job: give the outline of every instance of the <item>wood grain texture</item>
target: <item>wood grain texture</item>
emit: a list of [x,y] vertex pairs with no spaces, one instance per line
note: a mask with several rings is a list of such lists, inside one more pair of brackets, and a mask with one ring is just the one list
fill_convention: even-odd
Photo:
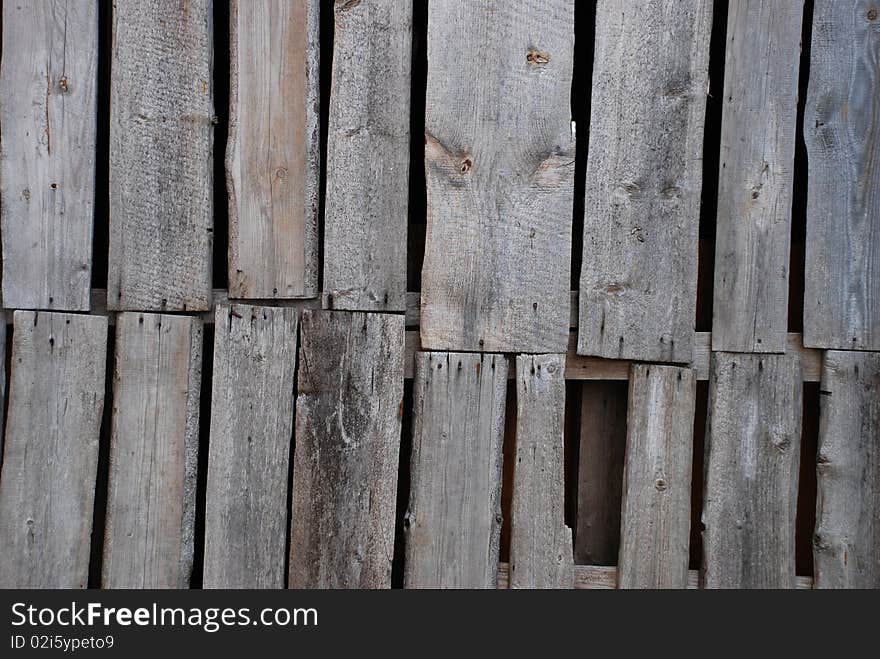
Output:
[[208,0],[182,0],[171,6],[160,0],[114,0],[110,114],[110,228],[108,308],[120,310],[161,311],[195,311],[211,308],[211,257],[213,226],[213,91],[212,2]]
[[230,7],[230,119],[226,158],[227,187],[229,195],[229,297],[266,299],[315,297],[318,293],[318,206],[320,167],[319,116],[319,0],[232,0]]
[[492,4],[455,1],[429,3],[428,11],[426,121],[425,147],[428,221],[422,279],[421,334],[424,349],[443,350],[557,353],[565,350],[566,341],[575,147],[570,111],[574,30],[574,0],[548,0],[541,2]]
[[709,389],[709,412],[705,442],[706,475],[703,514],[703,586],[709,588],[795,588],[795,527],[802,417],[802,380],[798,360],[791,355],[746,355],[714,352]]
[[809,86],[804,117],[804,137],[808,152],[809,171],[804,310],[804,342],[806,346],[829,349],[880,350],[880,238],[880,61],[877,56],[877,42],[880,37],[877,2],[867,0],[815,0]]
[[100,428],[104,401],[107,339],[107,322],[104,318],[69,314],[16,311],[12,349],[9,403],[0,489],[0,588],[83,588],[87,586]]
[[817,521],[813,549],[816,588],[880,588],[880,354],[829,351],[825,353],[821,390],[821,408],[817,465]]
[[688,576],[692,464],[696,385],[695,373],[689,369],[666,366],[634,364],[631,369],[626,430],[627,435],[621,520],[620,554],[618,564],[618,587],[623,588],[686,588]]
[[96,151],[98,32],[97,1],[23,0],[2,5],[3,55],[0,73],[0,211],[3,255],[2,292],[5,307],[17,308],[65,310],[89,310]]
[[325,304],[330,308],[375,311],[404,311],[406,307],[407,260],[406,250],[410,133],[410,79],[412,52],[412,3],[395,0],[368,0],[355,3],[339,0],[334,5],[333,73],[329,112],[324,250],[324,276]]
[[803,0],[772,2],[761,0],[734,0],[729,6],[725,73],[716,237],[712,349],[717,351],[771,353],[784,353],[787,325],[789,256],[791,237],[792,173],[795,151],[798,86]]
[[203,332],[201,319],[182,316],[124,313],[117,318],[115,372],[113,382],[113,405],[108,494],[101,583],[103,588],[189,588],[193,563],[199,435],[199,410],[201,383]]
[[305,310],[302,317],[297,386],[296,433],[293,475],[289,584],[291,588],[391,588],[404,375],[404,325],[402,315]]
[[564,355],[517,356],[517,390],[516,448],[511,519],[510,588],[573,588],[573,562],[572,531],[564,522],[564,434],[565,409]]
[[697,259],[702,171],[702,153],[713,4],[700,0],[664,0],[632,3],[602,0],[597,5],[595,53],[592,87],[589,159],[587,165],[578,353],[609,358],[691,362],[696,308]]
[[404,584],[406,588],[496,588],[501,519],[502,442],[508,365],[505,356],[456,353],[420,353],[416,354],[410,498],[405,521],[406,537]]
[[216,314],[210,437],[206,497],[205,545],[203,583],[205,588],[283,588],[285,581],[285,558],[288,511],[288,473],[294,414],[294,383],[297,343],[297,313],[295,309],[234,305],[218,307]]

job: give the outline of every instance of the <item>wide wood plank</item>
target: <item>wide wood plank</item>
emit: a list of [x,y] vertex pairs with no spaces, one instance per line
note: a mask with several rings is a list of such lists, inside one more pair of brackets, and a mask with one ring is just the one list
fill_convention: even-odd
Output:
[[211,301],[211,256],[213,225],[213,91],[212,2],[208,0],[183,0],[172,5],[158,0],[114,0],[111,76],[110,160],[110,230],[108,302],[109,309],[154,311],[209,310]]
[[709,390],[709,413],[705,443],[706,476],[703,515],[703,586],[710,588],[795,588],[795,526],[802,416],[802,382],[799,362],[793,355],[749,355],[714,353]]
[[508,365],[505,356],[456,353],[420,353],[416,354],[410,499],[405,521],[406,544],[404,586],[410,588],[496,588],[501,518],[502,445]]
[[107,319],[93,316],[18,311],[15,315],[9,403],[0,488],[0,588],[83,588],[87,585],[100,429],[104,402],[107,340]]
[[768,2],[764,0],[736,0],[729,5],[717,217],[712,350],[737,352],[784,353],[787,327],[788,277],[791,228],[792,179],[795,148],[799,66],[803,0]]
[[0,70],[0,208],[3,257],[2,290],[4,305],[11,308],[70,310],[89,310],[96,151],[98,30],[97,1],[23,0],[4,3],[2,11],[3,55]]
[[218,308],[216,313],[211,420],[206,499],[205,546],[203,584],[206,588],[283,588],[285,583],[284,567],[288,516],[288,471],[293,428],[295,367],[297,343],[297,310],[232,304]]
[[421,333],[424,349],[443,350],[558,353],[565,350],[568,321],[568,298],[575,147],[570,112],[574,27],[574,0],[546,0],[540,3],[431,2],[428,8],[428,65],[425,148],[428,220],[422,280]]
[[315,297],[318,292],[318,201],[320,182],[319,103],[319,0],[232,0],[230,4],[230,119],[226,158],[227,185],[229,196],[229,289],[231,298],[292,298]]
[[702,154],[712,13],[712,3],[699,0],[623,3],[616,0],[602,0],[597,4],[595,57],[593,70],[589,157],[587,166],[578,353],[609,358],[691,362],[696,308],[697,256],[702,172]]
[[412,3],[395,0],[371,0],[364,2],[336,2],[334,6],[333,73],[329,112],[324,250],[324,278],[325,304],[330,308],[374,311],[404,311],[406,307],[406,249],[410,131],[410,78],[412,51]]
[[817,465],[818,488],[816,526],[813,550],[816,588],[880,588],[880,354],[829,351],[825,353],[821,390],[821,408]]
[[804,117],[804,137],[808,152],[809,171],[804,309],[804,344],[810,347],[831,349],[880,350],[880,241],[877,234],[880,227],[880,69],[877,58],[877,42],[880,31],[877,3],[871,0],[815,0],[809,86]]
[[182,316],[124,313],[117,318],[115,372],[113,380],[113,407],[107,511],[102,567],[102,588],[188,588],[192,571],[199,439],[199,408],[201,384],[203,332],[201,319]]

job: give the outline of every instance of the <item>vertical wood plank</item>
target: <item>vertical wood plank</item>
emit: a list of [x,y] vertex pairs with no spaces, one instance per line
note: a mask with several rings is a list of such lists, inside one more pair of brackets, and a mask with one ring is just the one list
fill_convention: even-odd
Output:
[[303,311],[297,390],[296,435],[293,475],[289,584],[290,588],[390,588],[391,584],[403,390],[404,321],[400,315],[322,311]]
[[114,0],[111,76],[110,166],[110,236],[108,290],[108,309],[154,311],[209,310],[211,303],[211,253],[213,226],[213,93],[212,2],[208,0],[183,0],[171,6],[159,0]]
[[695,316],[703,137],[713,4],[700,0],[623,3],[616,0],[602,0],[597,4],[595,57],[593,72],[589,157],[587,169],[582,268],[580,286],[578,353],[609,358],[691,362]]
[[821,409],[817,466],[817,523],[813,549],[816,588],[880,588],[880,354],[829,351],[824,354],[821,388]]
[[105,317],[17,311],[14,317],[10,394],[0,489],[0,588],[85,588],[87,584],[100,429],[104,401],[107,336],[107,321]]
[[569,315],[570,255],[575,149],[570,110],[574,29],[574,0],[548,0],[538,3],[429,2],[425,146],[428,221],[422,278],[421,337],[423,349],[558,353],[566,350]]
[[510,588],[573,588],[573,554],[571,529],[564,524],[564,440],[565,406],[564,355],[518,355],[516,364],[517,399],[516,444],[511,521]]
[[495,589],[497,582],[501,520],[501,478],[503,429],[508,365],[505,356],[456,353],[420,353],[416,353],[410,500],[405,522],[406,542],[404,585],[408,588],[474,588]]
[[206,499],[205,546],[203,584],[206,588],[283,588],[285,580],[284,568],[288,511],[288,472],[294,413],[294,380],[297,340],[297,313],[295,309],[237,305],[219,305],[216,311],[211,420]]
[[717,218],[712,350],[737,352],[784,353],[787,325],[788,279],[791,232],[792,170],[795,150],[798,83],[803,1],[767,2],[763,0],[735,0],[729,5]]
[[2,287],[4,306],[12,308],[71,310],[89,310],[96,146],[98,31],[97,2],[90,0],[70,3],[59,0],[25,0],[3,3],[3,54],[0,72],[0,217],[2,221],[3,274]]
[[411,3],[394,0],[372,0],[354,3],[338,0],[334,6],[335,24],[332,86],[329,111],[324,259],[325,306],[347,310],[406,311],[406,246],[408,197],[411,65],[413,8]]
[[314,298],[318,292],[318,206],[320,167],[319,118],[319,0],[231,0],[230,7],[230,119],[226,161],[227,187],[229,195],[229,289],[231,298]]
[[708,588],[793,588],[795,584],[795,526],[802,416],[802,376],[799,360],[793,355],[742,355],[727,353],[713,353],[709,389],[709,414],[705,442],[706,476],[703,515],[703,585]]
[[880,350],[880,256],[880,241],[877,237],[880,224],[880,115],[878,109],[880,78],[877,62],[877,41],[880,35],[877,3],[869,0],[815,0],[809,87],[804,118],[804,137],[808,152],[809,173],[804,308],[804,346],[831,349]]
[[686,588],[688,579],[691,487],[696,384],[695,372],[690,369],[665,366],[635,364],[631,367],[627,427],[627,442],[623,489],[620,554],[618,564],[618,587],[623,588]]
[[117,317],[115,371],[113,385],[113,407],[107,511],[102,569],[102,588],[189,588],[193,559],[203,333],[201,319],[182,316],[124,313]]

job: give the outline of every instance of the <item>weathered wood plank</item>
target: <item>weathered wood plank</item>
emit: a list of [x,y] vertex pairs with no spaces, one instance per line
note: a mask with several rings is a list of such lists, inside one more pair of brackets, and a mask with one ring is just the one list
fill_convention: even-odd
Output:
[[564,523],[564,443],[563,438],[565,415],[564,355],[517,356],[517,397],[516,450],[511,517],[510,588],[573,588],[573,562],[572,531]]
[[319,4],[317,0],[231,0],[230,7],[230,120],[226,159],[227,188],[229,195],[229,286],[231,298],[269,299],[315,297],[318,293],[318,206],[320,167],[319,118]]
[[540,3],[429,2],[428,57],[425,146],[428,220],[422,280],[421,333],[424,349],[545,353],[564,352],[566,341],[575,148],[570,108],[574,30],[574,0],[550,0]]
[[793,165],[795,149],[799,67],[803,1],[767,2],[763,0],[739,0],[729,3],[716,238],[712,350],[769,353],[784,353],[787,315]]
[[210,0],[183,0],[171,6],[159,0],[114,0],[111,76],[110,174],[110,230],[108,304],[109,309],[154,311],[209,310],[211,301],[211,255],[213,224],[213,157],[212,14]]
[[3,255],[2,292],[5,306],[14,308],[69,310],[88,310],[91,272],[97,117],[98,3],[90,0],[71,3],[58,0],[25,0],[2,5],[3,55],[0,73],[0,210]]
[[375,0],[353,3],[339,0],[334,7],[335,22],[332,90],[329,111],[326,202],[324,244],[324,276],[325,304],[330,308],[374,311],[404,311],[406,307],[406,244],[408,196],[411,64],[413,4],[396,0]]
[[799,361],[792,355],[744,355],[728,353],[714,353],[709,392],[709,414],[705,441],[706,473],[703,517],[703,585],[709,588],[791,588],[795,586],[795,530],[802,415],[802,382]]
[[292,497],[289,584],[290,588],[390,588],[393,552],[404,376],[404,317],[388,314],[306,311],[302,317],[297,393],[295,447]]
[[712,3],[698,0],[627,3],[605,0],[597,4],[595,61],[593,71],[589,157],[587,166],[578,353],[609,358],[691,362],[696,305],[697,259],[702,171],[702,155],[712,11]]
[[821,390],[821,408],[817,470],[818,491],[816,532],[813,549],[816,588],[880,588],[880,354],[829,351],[825,353]]
[[618,587],[623,588],[685,588],[687,584],[689,556],[690,507],[696,384],[695,373],[689,369],[666,366],[634,364],[631,369],[626,430],[627,436],[622,505],[620,553],[618,565]]
[[408,588],[496,588],[501,522],[501,474],[503,429],[508,365],[505,356],[455,353],[417,353],[415,371],[410,501],[405,523],[406,545],[404,585]]
[[203,584],[206,588],[283,588],[285,580],[284,567],[288,512],[288,471],[293,427],[295,366],[297,343],[297,311],[292,309],[237,305],[218,307],[216,315],[211,420],[206,499],[205,546]]
[[107,319],[83,315],[16,311],[12,347],[10,394],[0,489],[0,588],[83,588],[87,585],[100,430],[105,390]]
[[806,346],[830,349],[880,350],[880,252],[880,111],[880,70],[877,59],[877,40],[880,36],[877,2],[867,0],[815,0],[809,88],[804,117],[804,137],[808,152],[809,171],[804,310],[804,342]]
[[199,407],[201,383],[203,331],[201,319],[182,316],[124,313],[117,319],[115,372],[113,383],[113,407],[107,511],[102,568],[102,588],[188,588],[193,564],[196,482],[199,441]]

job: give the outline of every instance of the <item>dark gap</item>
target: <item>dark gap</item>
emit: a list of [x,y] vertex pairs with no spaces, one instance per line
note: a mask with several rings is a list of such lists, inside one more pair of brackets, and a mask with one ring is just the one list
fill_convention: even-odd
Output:
[[[501,506],[502,510],[502,522],[500,543],[499,562],[509,562],[510,556],[512,507],[514,468],[516,449],[517,393],[514,379],[509,379],[507,383],[505,414],[505,423],[503,441]],[[515,363],[515,359],[511,360]]]
[[[0,353],[4,353],[2,362],[4,370],[0,377],[0,400],[2,400],[2,409],[0,409],[0,427],[0,469],[2,469],[5,439],[5,426],[4,422],[8,417],[9,395],[8,397],[11,372],[11,363],[13,332],[13,324],[6,324],[5,317],[0,319],[4,323],[5,333],[5,344],[0,344]],[[0,23],[0,31],[2,31],[2,23]]]
[[319,136],[321,160],[319,166],[318,255],[318,290],[323,291],[324,233],[324,223],[326,200],[326,174],[329,110],[332,82],[333,51],[335,30],[334,0],[321,0],[319,7],[319,88],[320,92],[319,113]]
[[228,257],[229,235],[228,224],[229,220],[228,195],[226,184],[225,157],[228,135],[230,76],[230,48],[229,43],[230,21],[229,2],[213,2],[213,18],[214,112],[216,120],[214,128],[213,169],[213,287],[218,288],[228,288]]
[[[296,433],[296,411],[298,388],[298,350],[294,360],[294,370],[293,387],[290,393],[293,399],[293,415],[289,447],[286,502],[285,548],[283,561],[284,565],[283,577],[285,589],[290,588],[289,579],[291,539],[293,482]],[[297,346],[301,345],[302,338],[298,335]],[[298,333],[300,333],[301,325],[297,326]]]
[[708,411],[708,395],[709,385],[708,381],[698,381],[696,389],[695,410],[693,437],[692,480],[691,491],[691,514],[689,568],[693,570],[699,570],[702,562],[702,518],[704,487],[704,464],[706,423]]
[[417,0],[413,5],[411,84],[409,189],[408,200],[408,240],[407,250],[408,256],[407,291],[421,291],[421,273],[424,257],[427,214],[426,207],[426,190],[424,156],[425,102],[427,75],[427,34],[428,6],[426,0]]
[[565,380],[564,454],[564,522],[572,531],[572,538],[576,527],[577,507],[577,488],[579,445],[581,382],[574,380]]
[[202,588],[204,559],[207,473],[209,452],[211,415],[213,361],[215,329],[213,324],[204,324],[204,331],[202,361],[202,371],[199,418],[199,443],[194,530],[193,568],[190,580],[190,588]]
[[108,273],[109,229],[109,166],[111,69],[112,51],[112,0],[99,0],[98,11],[98,39],[96,145],[95,190],[92,245],[91,288],[107,289]]
[[394,547],[392,563],[391,587],[395,589],[403,589],[404,581],[406,530],[405,523],[406,514],[408,509],[410,490],[410,465],[412,445],[413,380],[409,379],[404,381],[403,412],[401,427],[401,439],[397,486],[396,515]]
[[796,556],[796,575],[813,577],[813,539],[816,520],[817,487],[816,461],[818,453],[819,420],[820,416],[820,382],[805,382],[803,392],[803,422],[802,429],[795,540]]

